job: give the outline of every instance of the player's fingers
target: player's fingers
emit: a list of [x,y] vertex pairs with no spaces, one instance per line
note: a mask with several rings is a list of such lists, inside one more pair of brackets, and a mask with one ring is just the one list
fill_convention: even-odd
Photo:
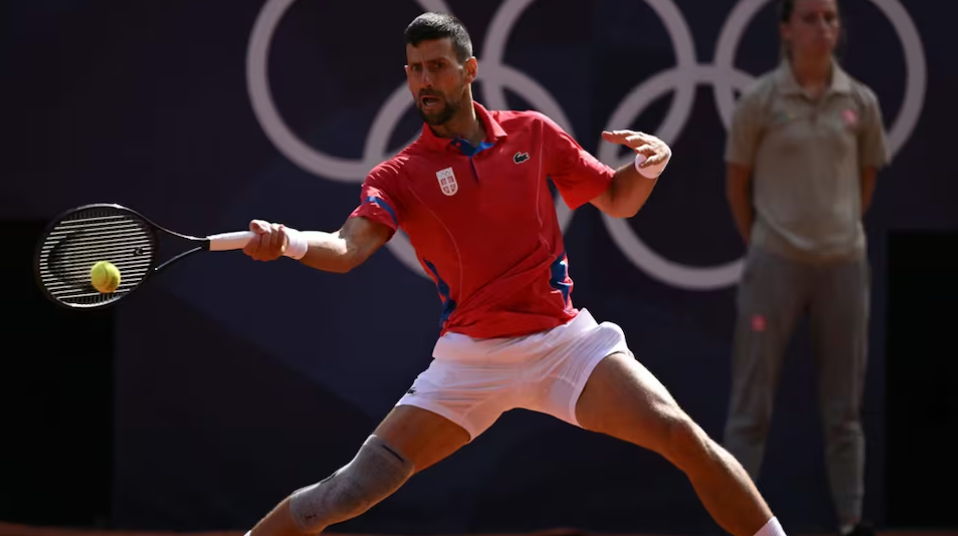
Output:
[[648,144],[644,144],[638,146],[634,148],[634,151],[647,157],[650,157],[656,154],[656,151],[654,147]]
[[657,153],[648,157],[639,167],[644,167],[657,165],[661,163],[665,160],[665,154]]
[[274,224],[273,235],[273,248],[272,250],[274,258],[278,258],[284,253],[286,238],[286,233],[281,224]]
[[272,240],[272,236],[274,232],[273,227],[270,223],[263,221],[260,222],[262,230],[259,250],[260,260],[267,260]]
[[622,138],[622,142],[630,145],[634,145],[641,140],[635,133],[630,133]]
[[257,234],[251,238],[243,249],[243,252],[247,255],[251,257],[255,260],[257,259],[258,252],[260,245],[261,239],[261,235]]
[[264,221],[258,220],[252,220],[250,223],[250,230],[258,235],[264,234],[269,231],[269,226]]
[[257,250],[256,255],[256,259],[260,261],[268,261],[270,256],[270,247],[271,233],[267,233],[260,236],[260,244]]
[[649,158],[646,163],[649,165],[657,165],[665,162],[669,160],[671,156],[671,152],[668,146],[662,145],[657,147],[654,155]]
[[610,142],[617,143],[623,143],[626,139],[633,132],[626,130],[615,130],[611,131],[603,131],[602,134],[603,139]]
[[284,225],[280,224],[279,227],[280,256],[284,254],[288,246],[288,234]]

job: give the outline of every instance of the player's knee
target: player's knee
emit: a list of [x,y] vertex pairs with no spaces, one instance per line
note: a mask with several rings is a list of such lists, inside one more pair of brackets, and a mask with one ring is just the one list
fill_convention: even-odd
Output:
[[377,436],[371,434],[352,461],[319,483],[301,489],[293,493],[290,499],[290,511],[297,525],[304,533],[318,533],[330,525],[351,519],[361,514],[390,495],[403,485],[414,472],[413,464]]

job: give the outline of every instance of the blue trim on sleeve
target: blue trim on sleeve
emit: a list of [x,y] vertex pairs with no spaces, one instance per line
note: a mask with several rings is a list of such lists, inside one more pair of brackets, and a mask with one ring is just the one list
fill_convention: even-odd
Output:
[[398,219],[393,208],[384,200],[379,197],[371,196],[366,198],[366,203],[374,203],[376,204],[388,212],[394,221],[394,222],[398,227]]

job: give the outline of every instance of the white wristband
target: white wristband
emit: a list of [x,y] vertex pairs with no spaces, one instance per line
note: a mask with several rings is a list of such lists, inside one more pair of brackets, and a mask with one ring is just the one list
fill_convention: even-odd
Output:
[[285,229],[287,233],[288,243],[284,253],[284,256],[299,260],[304,257],[308,250],[308,242],[304,233],[302,233],[294,229],[286,227]]
[[634,164],[636,170],[642,175],[647,178],[652,179],[658,178],[664,170],[670,159],[671,153],[670,150],[665,160],[659,164],[643,168],[639,166],[646,160],[646,156],[640,153],[636,153]]

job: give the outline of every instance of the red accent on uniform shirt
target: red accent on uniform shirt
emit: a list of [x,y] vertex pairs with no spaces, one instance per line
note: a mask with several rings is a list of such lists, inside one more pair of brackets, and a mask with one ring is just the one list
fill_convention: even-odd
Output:
[[361,188],[361,203],[349,217],[363,217],[406,232],[421,264],[436,284],[443,307],[440,317],[440,335],[452,330],[476,338],[513,337],[543,331],[565,323],[578,314],[571,301],[572,284],[564,244],[547,178],[551,179],[568,207],[573,210],[595,198],[610,186],[615,171],[590,154],[548,117],[536,111],[490,111],[474,102],[477,117],[484,123],[487,137],[478,148],[460,139],[438,138],[426,124],[419,138],[392,158],[372,169]]

